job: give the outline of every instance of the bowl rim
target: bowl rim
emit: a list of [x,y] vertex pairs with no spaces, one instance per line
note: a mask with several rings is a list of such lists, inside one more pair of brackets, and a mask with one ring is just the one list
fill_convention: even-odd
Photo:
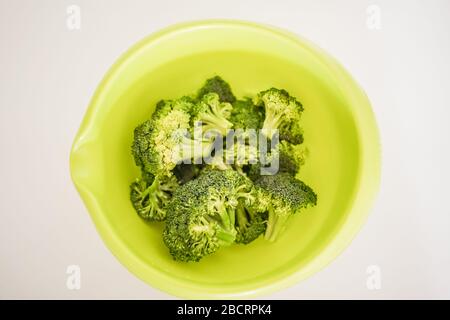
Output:
[[[381,165],[381,149],[379,133],[376,122],[376,118],[366,94],[350,75],[336,60],[323,50],[304,38],[285,30],[270,25],[247,21],[226,19],[211,19],[178,23],[162,29],[145,37],[132,46],[115,61],[97,87],[74,140],[70,154],[70,172],[72,180],[82,199],[103,241],[120,263],[136,276],[153,287],[178,297],[218,299],[231,298],[246,298],[274,292],[299,282],[320,271],[330,263],[347,248],[365,222],[373,205],[380,185]],[[111,232],[109,225],[95,196],[83,182],[81,171],[82,167],[77,160],[82,155],[84,145],[88,144],[93,126],[93,117],[96,107],[100,102],[103,93],[126,62],[144,46],[149,45],[170,34],[201,28],[230,26],[257,29],[291,41],[312,51],[320,60],[342,83],[341,91],[359,107],[354,109],[355,122],[359,135],[361,161],[359,171],[358,187],[355,192],[354,200],[347,209],[349,218],[345,221],[323,250],[307,263],[307,271],[300,269],[272,283],[255,288],[246,288],[245,285],[227,291],[215,290],[208,291],[200,284],[194,284],[184,280],[171,278],[141,260],[134,254],[130,252],[118,235]]]

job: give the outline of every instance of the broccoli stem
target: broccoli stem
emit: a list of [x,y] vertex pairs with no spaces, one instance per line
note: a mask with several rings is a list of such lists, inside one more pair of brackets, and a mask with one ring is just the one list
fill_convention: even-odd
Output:
[[204,126],[203,124],[204,131],[210,130],[212,131],[213,130],[219,132],[222,136],[226,136],[228,132],[228,129],[232,127],[232,123],[230,122],[225,118],[221,116],[214,114],[210,114],[204,113],[201,115],[201,119],[205,124]]
[[269,212],[267,225],[266,230],[264,236],[265,239],[272,242],[276,240],[278,237],[284,230],[286,226],[288,219],[290,217],[290,213],[276,212],[272,209],[274,208],[269,208]]
[[227,215],[229,218],[229,224],[228,229],[230,230],[234,230],[235,220],[235,213],[234,209],[227,206],[226,211],[227,211]]
[[253,203],[255,199],[255,198],[250,192],[246,190],[247,187],[243,185],[242,185],[238,187],[236,191],[236,198],[247,203]]
[[282,121],[281,116],[281,114],[276,115],[276,114],[271,113],[267,113],[263,125],[263,130],[262,132],[266,134],[273,134],[273,131],[277,129],[279,129],[279,127]]
[[235,234],[227,230],[220,228],[218,229],[216,233],[218,239],[222,240],[223,244],[224,245],[228,245],[232,244],[235,240]]
[[234,227],[235,223],[235,214],[234,209],[225,204],[224,200],[219,198],[220,199],[214,200],[217,203],[214,205],[216,212],[218,216],[218,221],[220,226],[217,234],[218,238],[226,242],[226,243],[230,243],[234,242],[236,235],[236,231]]
[[230,113],[232,108],[231,105],[227,104],[226,105],[217,103],[208,104],[208,109],[202,112],[198,116],[198,120],[203,123],[203,131],[214,130],[212,131],[219,132],[223,136],[227,136],[228,130],[234,125],[226,118]]
[[246,211],[242,203],[239,203],[238,207],[236,208],[236,212],[237,222],[240,229],[246,229],[248,225],[248,220]]
[[227,210],[226,209],[222,207],[220,211],[219,212],[220,220],[225,229],[228,230],[230,229],[231,221],[230,217]]
[[153,200],[154,201],[158,201],[159,198],[167,199],[171,198],[170,197],[169,193],[173,191],[173,189],[171,185],[166,185],[162,183],[158,176],[155,176],[154,180],[150,186],[145,190],[143,194],[143,198],[148,195],[150,195]]
[[165,191],[159,190],[158,191],[159,181],[158,177],[155,177],[151,185],[149,186],[142,192],[136,187],[134,187],[136,191],[140,193],[141,197],[140,198],[140,203],[143,204],[143,203],[148,196],[149,200],[153,203],[158,202],[158,196],[161,196],[165,198],[169,198]]

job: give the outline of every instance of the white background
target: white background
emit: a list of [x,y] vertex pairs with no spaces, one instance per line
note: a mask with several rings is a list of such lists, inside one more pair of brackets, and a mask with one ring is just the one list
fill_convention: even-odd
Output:
[[[450,1],[264,1],[260,0],[120,1],[103,0],[89,1],[12,1],[0,0],[0,298],[128,298],[165,299],[171,296],[150,287],[133,276],[115,259],[102,242],[70,180],[69,155],[71,144],[95,88],[112,63],[132,44],[160,28],[182,21],[211,18],[237,18],[272,24],[302,35],[325,49],[344,65],[368,93],[378,120],[383,146],[383,171],[381,191],[367,223],[348,249],[328,267],[302,283],[263,298],[279,299],[330,298],[450,298],[450,156],[448,139],[450,135]],[[70,31],[66,25],[66,7],[72,3],[81,7],[81,31]],[[72,264],[81,266],[81,289],[72,291],[66,288],[66,267]],[[381,30],[372,30],[367,27],[367,6],[377,4],[381,10]],[[366,285],[369,265],[378,265],[381,271],[381,290],[369,290]]]

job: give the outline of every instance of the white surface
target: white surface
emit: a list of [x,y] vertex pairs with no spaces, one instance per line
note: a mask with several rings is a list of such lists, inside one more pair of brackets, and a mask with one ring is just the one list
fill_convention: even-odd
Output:
[[[171,297],[146,285],[128,272],[112,255],[101,241],[70,179],[68,161],[71,144],[94,90],[108,68],[125,49],[148,34],[176,22],[209,18],[236,18],[268,23],[291,30],[313,41],[338,59],[359,82],[369,95],[380,126],[383,150],[383,180],[378,200],[367,223],[349,248],[327,268],[303,282],[264,298],[302,299],[307,298],[450,298],[450,206],[449,202],[450,160],[449,92],[450,86],[450,1],[444,1],[238,1],[195,1],[113,1],[109,0],[85,1],[0,1],[0,178],[0,298],[129,298],[162,299]],[[71,3],[81,7],[81,31],[69,31],[66,26],[66,9]],[[66,286],[66,267],[72,264],[81,266],[81,290],[68,290]],[[367,6],[375,3],[381,10],[381,30],[371,30],[366,27]],[[381,271],[381,290],[368,290],[366,267],[377,264]]]

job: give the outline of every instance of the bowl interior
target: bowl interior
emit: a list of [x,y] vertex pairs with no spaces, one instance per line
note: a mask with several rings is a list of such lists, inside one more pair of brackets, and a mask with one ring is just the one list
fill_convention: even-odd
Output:
[[[355,119],[354,104],[345,93],[342,83],[321,57],[322,53],[300,40],[295,41],[273,30],[247,25],[221,23],[205,26],[199,25],[165,31],[145,40],[133,48],[118,61],[100,86],[80,130],[72,152],[72,172],[73,178],[90,211],[99,230],[113,252],[123,263],[141,278],[162,289],[185,297],[237,296],[255,293],[262,288],[268,288],[295,273],[310,272],[307,267],[323,253],[348,219],[359,184],[362,160],[360,135]],[[318,193],[318,205],[293,217],[287,230],[277,242],[269,243],[260,238],[249,245],[234,245],[204,259],[198,263],[174,262],[162,241],[163,223],[146,223],[137,216],[129,202],[129,185],[139,174],[130,152],[134,128],[150,116],[157,101],[164,98],[172,98],[195,92],[207,77],[219,75],[230,83],[236,96],[243,97],[273,86],[285,89],[300,100],[305,108],[302,123],[305,134],[305,143],[311,152],[306,164],[301,170],[301,178]]]

